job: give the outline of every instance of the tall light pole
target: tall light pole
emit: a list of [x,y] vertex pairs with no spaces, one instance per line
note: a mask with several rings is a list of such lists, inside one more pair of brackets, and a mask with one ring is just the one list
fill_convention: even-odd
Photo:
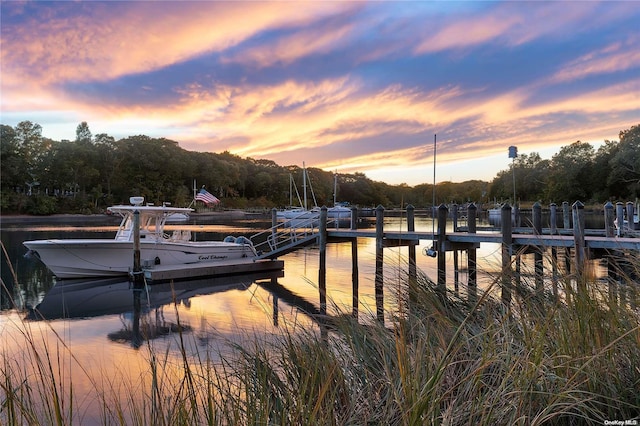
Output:
[[515,159],[517,156],[517,147],[515,146],[510,146],[508,149],[509,156],[512,160],[512,164],[513,186],[513,206],[515,206],[516,202],[516,193],[515,172]]

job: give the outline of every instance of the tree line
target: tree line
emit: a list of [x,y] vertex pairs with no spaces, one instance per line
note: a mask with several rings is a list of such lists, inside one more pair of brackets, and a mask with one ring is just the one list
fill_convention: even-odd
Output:
[[[290,203],[290,176],[294,178],[298,190],[302,190],[302,169],[296,165],[281,166],[269,160],[240,157],[228,152],[217,153],[188,151],[180,147],[176,141],[139,135],[118,140],[105,133],[93,135],[85,121],[77,126],[75,140],[53,140],[42,135],[42,126],[24,120],[15,126],[0,125],[1,190],[0,209],[3,214],[95,213],[104,211],[110,205],[127,202],[131,195],[144,195],[147,202],[158,204],[168,201],[175,206],[187,206],[193,198],[193,186],[204,187],[222,200],[221,206],[228,208],[261,208],[284,207]],[[539,201],[543,203],[579,200],[592,203],[632,200],[640,196],[640,124],[619,133],[620,141],[607,141],[597,150],[590,144],[578,141],[563,147],[549,160],[542,159],[538,153],[522,154],[515,159],[509,169],[499,171],[493,181],[472,180],[459,183],[441,182],[436,185],[436,204],[513,200],[513,183],[515,175],[517,201]],[[337,200],[365,207],[373,207],[380,204],[388,208],[412,204],[418,208],[432,205],[433,185],[425,183],[411,187],[405,184],[393,185],[371,180],[361,173],[336,175],[316,168],[307,168],[317,205],[332,206],[334,197],[334,183],[337,190]]]

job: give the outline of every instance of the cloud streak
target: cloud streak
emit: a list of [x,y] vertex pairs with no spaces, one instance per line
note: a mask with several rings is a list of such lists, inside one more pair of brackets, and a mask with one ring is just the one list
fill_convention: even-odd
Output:
[[[107,133],[119,138],[138,133],[175,139],[186,149],[217,152],[227,150],[242,156],[271,159],[283,165],[305,163],[330,170],[357,171],[390,183],[421,183],[431,167],[433,133],[439,134],[439,164],[454,181],[469,178],[469,162],[492,157],[492,165],[478,168],[473,176],[488,180],[508,165],[506,147],[516,144],[521,152],[558,149],[577,140],[599,143],[640,122],[640,38],[633,29],[640,15],[631,2],[454,3],[322,2],[161,2],[124,2],[2,2],[2,103],[3,125],[29,120],[43,124],[45,137],[72,139],[78,122],[87,121],[94,133]],[[417,173],[401,173],[408,167]],[[464,163],[464,172],[455,169]]]

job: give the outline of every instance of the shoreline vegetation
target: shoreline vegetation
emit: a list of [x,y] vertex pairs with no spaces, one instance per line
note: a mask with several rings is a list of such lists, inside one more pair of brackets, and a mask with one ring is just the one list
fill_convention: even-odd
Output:
[[[406,275],[406,265],[398,265],[397,285],[387,285],[387,291],[396,290],[396,308],[384,325],[371,313],[356,318],[333,305],[334,316],[318,317],[312,325],[285,324],[277,336],[246,336],[242,343],[230,342],[225,350],[199,345],[194,336],[177,330],[178,356],[156,350],[147,342],[145,374],[141,377],[106,377],[93,382],[93,396],[74,393],[73,376],[84,375],[92,366],[84,365],[68,350],[63,338],[45,345],[24,320],[15,326],[22,327],[24,354],[10,355],[4,348],[0,357],[0,423],[7,425],[30,424],[68,425],[95,422],[102,424],[154,425],[305,424],[311,425],[374,424],[403,425],[444,424],[600,425],[606,422],[640,420],[640,313],[638,302],[639,258],[628,259],[633,271],[619,282],[603,282],[591,277],[566,274],[558,279],[558,294],[537,291],[534,284],[525,282],[514,290],[511,305],[505,306],[496,295],[503,277],[495,277],[490,288],[467,293],[441,292],[430,278],[420,272],[415,280]],[[91,419],[86,408],[93,403],[100,408]]]
[[[604,141],[597,149],[589,143],[577,141],[561,147],[551,159],[543,159],[538,152],[520,153],[507,169],[496,170],[492,180],[473,179],[462,182],[446,181],[409,185],[405,183],[393,184],[372,180],[362,172],[345,173],[295,165],[281,165],[266,159],[243,158],[226,151],[221,153],[188,151],[180,147],[177,141],[140,135],[132,136],[117,140],[107,134],[92,135],[86,122],[79,123],[75,140],[56,141],[43,136],[42,125],[25,120],[15,126],[0,125],[2,148],[1,166],[0,205],[3,212],[39,214],[62,213],[98,213],[115,204],[124,203],[131,195],[140,195],[157,205],[167,201],[176,206],[188,206],[194,198],[196,188],[204,187],[222,201],[220,207],[238,209],[284,207],[291,204],[302,205],[302,200],[293,200],[291,185],[292,179],[298,188],[304,188],[305,176],[312,182],[313,199],[319,207],[341,201],[364,207],[401,207],[409,202],[418,209],[446,203],[464,203],[470,201],[486,205],[507,201],[512,205],[538,201],[542,204],[580,201],[587,204],[634,201],[640,194],[640,123],[619,132],[619,141]],[[428,149],[424,162],[432,164]],[[506,162],[508,147],[504,146]]]

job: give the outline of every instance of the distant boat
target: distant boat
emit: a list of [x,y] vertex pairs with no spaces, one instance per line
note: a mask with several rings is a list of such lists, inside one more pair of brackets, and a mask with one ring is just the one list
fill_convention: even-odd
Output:
[[[502,221],[502,208],[504,204],[500,203],[496,203],[495,207],[487,210],[487,218],[490,225],[500,226]],[[512,224],[516,224],[516,209],[512,208],[511,212]]]
[[346,202],[337,202],[337,172],[334,176],[334,189],[333,193],[334,197],[333,202],[333,207],[328,208],[327,214],[328,218],[335,219],[339,221],[345,221],[351,219],[351,210],[350,203]]
[[[190,219],[190,215],[189,212],[176,212],[176,213],[169,215],[166,220],[166,223],[179,223],[186,222]],[[163,202],[163,207],[167,207],[171,206],[171,203],[167,202]]]
[[122,220],[114,239],[57,239],[26,241],[22,243],[34,254],[59,278],[78,278],[119,276],[128,275],[133,267],[134,225],[134,213],[139,212],[140,248],[140,258],[143,266],[164,265],[202,264],[257,256],[256,250],[248,239],[243,237],[228,237],[223,241],[191,241],[191,232],[187,229],[176,229],[172,235],[165,234],[165,224],[170,216],[183,213],[189,213],[193,209],[143,205],[145,197],[130,197],[131,205],[120,205],[108,207],[109,211],[122,216]]
[[[276,215],[278,220],[308,220],[319,219],[320,212],[315,200],[315,195],[311,187],[311,192],[314,203],[314,208],[308,209],[307,190],[308,175],[305,166],[303,162],[303,198],[302,200],[292,175],[289,175],[290,191],[289,189],[290,199],[290,206],[284,209],[277,211]],[[294,189],[300,206],[293,206],[293,197]],[[309,188],[311,185],[310,180],[309,182]]]

